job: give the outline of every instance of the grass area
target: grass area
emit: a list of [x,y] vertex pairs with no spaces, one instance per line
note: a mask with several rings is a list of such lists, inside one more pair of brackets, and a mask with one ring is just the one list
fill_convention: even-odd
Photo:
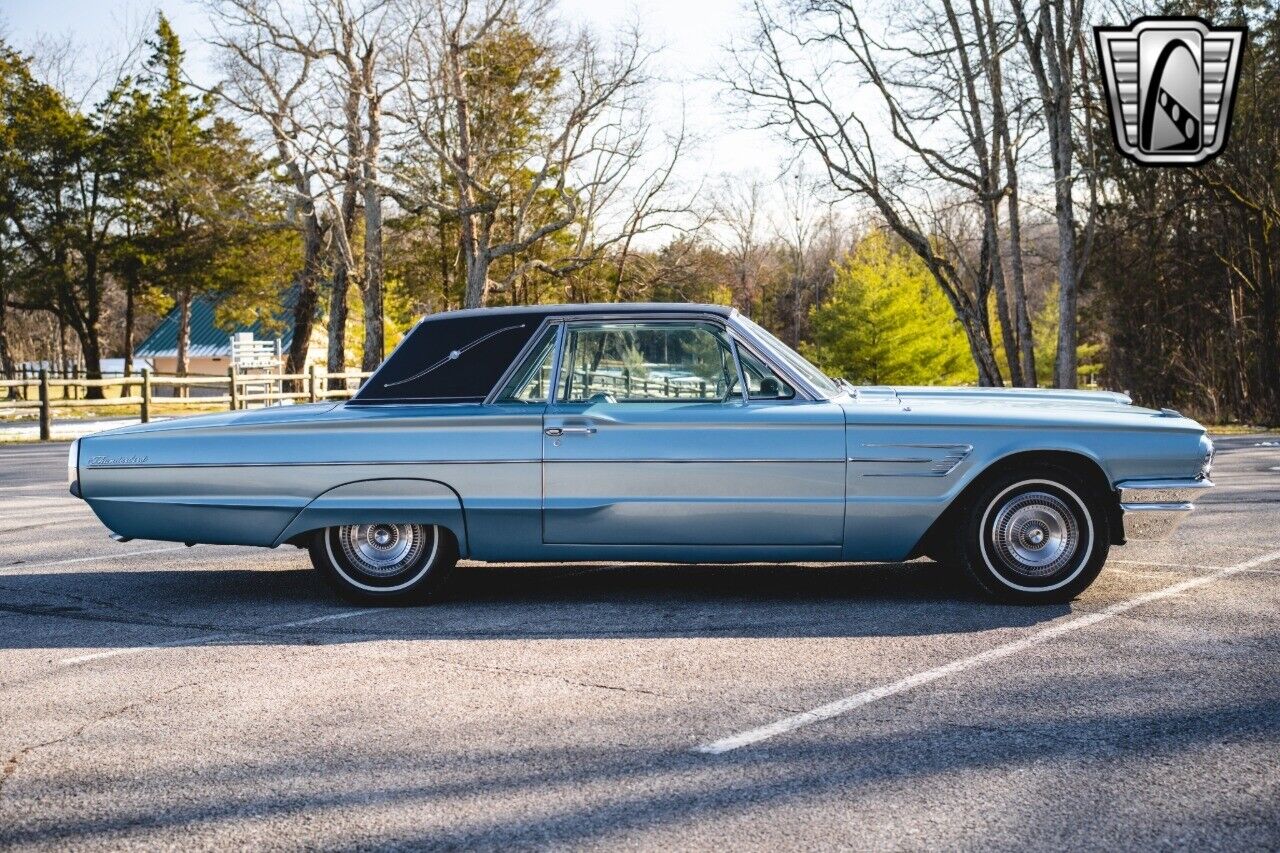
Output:
[[1220,424],[1216,425],[1208,425],[1207,430],[1211,436],[1232,436],[1258,434],[1271,434],[1280,433],[1280,428],[1243,424]]
[[[53,423],[74,420],[121,417],[139,417],[139,405],[113,405],[107,400],[101,406],[66,408],[59,408],[55,403],[52,408]],[[204,404],[194,403],[180,404],[152,401],[151,417],[178,417],[216,412],[229,411],[229,404]],[[12,423],[33,422],[38,420],[38,409],[16,410],[0,415],[0,423]],[[0,411],[4,408],[3,401],[0,401]]]

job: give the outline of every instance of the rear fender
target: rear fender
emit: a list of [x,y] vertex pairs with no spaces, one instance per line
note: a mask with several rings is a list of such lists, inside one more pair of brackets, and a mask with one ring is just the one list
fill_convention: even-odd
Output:
[[445,527],[455,536],[462,556],[468,553],[464,514],[460,498],[452,488],[438,481],[418,479],[373,479],[350,482],[324,492],[304,507],[277,538],[275,546],[286,542],[300,542],[308,533],[327,527],[346,524],[399,523],[431,524]]

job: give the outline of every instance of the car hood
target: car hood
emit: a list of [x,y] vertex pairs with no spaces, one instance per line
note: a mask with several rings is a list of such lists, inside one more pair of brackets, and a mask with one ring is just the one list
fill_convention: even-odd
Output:
[[1171,429],[1204,431],[1200,425],[1169,409],[1156,410],[1133,405],[1129,395],[1116,392],[1052,389],[872,386],[853,389],[853,403],[847,406],[850,416],[878,422],[990,425],[1061,426],[1088,426],[1108,428]]
[[1066,404],[1078,406],[1117,405],[1127,406],[1132,404],[1132,399],[1127,394],[1107,391],[1087,391],[1062,389],[966,387],[892,386],[889,390],[902,400],[946,400],[960,402],[1026,403],[1038,405],[1043,403]]

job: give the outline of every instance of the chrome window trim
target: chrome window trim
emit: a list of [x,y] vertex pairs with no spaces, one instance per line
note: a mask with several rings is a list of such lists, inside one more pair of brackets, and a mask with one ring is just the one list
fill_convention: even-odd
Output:
[[[649,312],[617,313],[563,316],[559,315],[555,318],[561,325],[556,345],[555,356],[553,360],[553,383],[548,405],[555,405],[559,403],[558,397],[564,347],[569,326],[622,322],[657,323],[687,322],[693,320],[711,325],[720,330],[727,342],[737,370],[740,384],[745,388],[744,379],[734,346],[733,336],[724,316],[710,313],[693,311],[689,312]],[[744,389],[742,396],[743,404],[747,402]],[[580,403],[567,403],[563,405],[583,405]],[[717,402],[721,406],[729,401]]]
[[553,354],[552,371],[548,393],[547,406],[555,405],[558,398],[559,381],[562,364],[562,357],[567,335],[567,325],[562,318],[557,318],[558,328]]
[[[788,403],[826,401],[830,399],[793,371],[774,354],[771,346],[755,337],[751,330],[734,321],[741,316],[736,307],[726,315],[701,311],[678,312],[628,312],[624,310],[576,315],[552,314],[544,318],[486,396],[480,401],[442,398],[416,400],[408,399],[363,402],[353,399],[336,403],[340,405],[356,402],[363,406],[494,405],[498,394],[514,370],[522,363],[548,326],[558,325],[553,359],[552,384],[544,405],[557,404],[559,380],[567,325],[593,322],[660,321],[700,320],[708,322],[724,330],[730,342],[743,390],[743,404],[762,403]],[[791,400],[752,401],[746,394],[745,377],[735,347],[744,344],[750,353],[786,379],[797,391],[797,396]],[[424,317],[405,335],[380,366],[364,383],[371,381],[413,332],[429,318]]]
[[[801,402],[809,402],[822,401],[826,399],[818,395],[807,383],[803,384],[789,371],[782,369],[774,359],[763,354],[760,350],[758,343],[749,340],[743,341],[733,337],[738,346],[743,346],[751,355],[788,381],[796,392],[794,397],[787,399],[769,399],[765,398],[755,399],[747,398],[747,403],[790,404]],[[730,334],[736,334],[736,329]]]
[[748,348],[758,358],[786,378],[798,391],[803,393],[810,401],[826,401],[830,399],[804,379],[789,368],[784,366],[768,344],[756,338],[749,328],[735,321],[741,316],[735,308],[727,318],[730,329],[748,343]]
[[744,406],[748,405],[749,401],[748,389],[745,377],[745,373],[742,367],[738,352],[738,343],[726,326],[721,326],[727,341],[734,363],[739,385],[741,402]]
[[[498,380],[482,402],[481,405],[492,405],[496,403],[497,396],[505,386],[515,372],[531,354],[541,340],[547,328],[559,321],[547,316],[534,331],[529,339],[500,376]],[[530,405],[535,405],[535,401],[530,401]],[[558,337],[557,342],[553,343],[553,347],[558,344]],[[544,398],[543,403],[547,402]]]

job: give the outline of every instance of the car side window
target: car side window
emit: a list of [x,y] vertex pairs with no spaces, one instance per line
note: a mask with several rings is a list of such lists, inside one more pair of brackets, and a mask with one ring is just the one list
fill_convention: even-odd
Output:
[[771,368],[740,344],[737,348],[740,364],[747,383],[748,398],[752,400],[785,400],[794,399],[796,395],[795,389]]
[[533,348],[529,355],[513,374],[495,400],[502,403],[545,403],[548,397],[550,386],[557,327],[551,325]]
[[728,342],[722,330],[707,323],[689,322],[573,324],[567,330],[557,402],[572,403],[612,402],[627,403],[695,401],[727,402],[737,384],[737,372]]

